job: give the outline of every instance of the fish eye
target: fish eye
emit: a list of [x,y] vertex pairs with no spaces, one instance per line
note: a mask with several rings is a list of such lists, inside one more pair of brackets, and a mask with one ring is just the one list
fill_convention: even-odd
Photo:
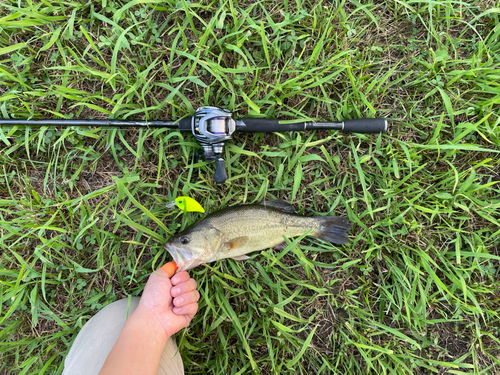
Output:
[[180,240],[181,244],[188,244],[189,242],[189,238],[185,236],[181,237]]

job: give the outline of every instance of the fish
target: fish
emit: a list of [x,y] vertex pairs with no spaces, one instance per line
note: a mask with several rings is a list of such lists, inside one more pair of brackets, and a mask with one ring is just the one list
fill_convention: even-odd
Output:
[[254,204],[228,207],[211,213],[181,232],[172,237],[165,247],[172,257],[178,267],[177,272],[188,270],[204,263],[208,263],[227,258],[238,260],[244,260],[249,258],[246,254],[256,251],[272,248],[284,249],[286,245],[284,237],[291,238],[302,235],[310,231],[309,235],[336,244],[345,244],[349,242],[348,232],[353,225],[346,217],[332,216],[323,216],[307,217],[296,214],[293,205],[283,199],[278,199]]

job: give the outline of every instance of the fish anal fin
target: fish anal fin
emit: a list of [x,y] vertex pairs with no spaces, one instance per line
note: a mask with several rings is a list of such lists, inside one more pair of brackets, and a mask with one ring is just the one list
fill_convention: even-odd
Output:
[[280,250],[285,250],[286,246],[287,248],[287,244],[284,240],[283,242],[279,244],[274,246],[275,249]]
[[295,209],[293,205],[285,200],[281,199],[278,199],[274,200],[264,200],[258,204],[265,206],[273,208],[286,213],[295,213]]
[[230,240],[224,243],[228,250],[232,250],[243,246],[248,242],[249,238],[248,236],[240,236],[242,237],[237,237]]
[[241,256],[237,256],[230,258],[232,259],[240,261],[241,260],[245,260],[249,259],[249,257],[245,255],[239,255]]

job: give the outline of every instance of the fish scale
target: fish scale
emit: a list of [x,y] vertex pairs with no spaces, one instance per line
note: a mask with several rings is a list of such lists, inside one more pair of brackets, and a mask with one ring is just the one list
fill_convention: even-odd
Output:
[[222,249],[219,259],[234,256],[238,256],[249,252],[263,249],[273,247],[284,242],[283,236],[289,237],[293,237],[301,235],[312,229],[311,235],[314,235],[318,228],[318,222],[312,218],[304,217],[293,214],[287,214],[272,208],[266,207],[259,205],[252,205],[250,206],[238,206],[216,212],[211,218],[207,218],[207,224],[213,227],[224,233],[226,241],[230,241],[236,238],[249,237],[248,241],[244,246],[234,249]]

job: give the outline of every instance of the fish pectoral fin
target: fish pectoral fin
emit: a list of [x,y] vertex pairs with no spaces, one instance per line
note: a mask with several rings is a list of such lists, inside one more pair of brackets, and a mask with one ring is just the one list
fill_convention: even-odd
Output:
[[249,238],[248,236],[240,236],[242,237],[237,237],[231,240],[224,243],[225,246],[230,250],[243,246],[248,242]]
[[249,256],[243,255],[239,255],[241,256],[237,256],[230,258],[232,259],[240,261],[238,260],[244,260],[249,259]]
[[271,201],[264,200],[258,204],[265,206],[274,208],[285,213],[295,213],[295,210],[294,206],[285,200],[281,199],[278,199],[274,200],[269,200]]

